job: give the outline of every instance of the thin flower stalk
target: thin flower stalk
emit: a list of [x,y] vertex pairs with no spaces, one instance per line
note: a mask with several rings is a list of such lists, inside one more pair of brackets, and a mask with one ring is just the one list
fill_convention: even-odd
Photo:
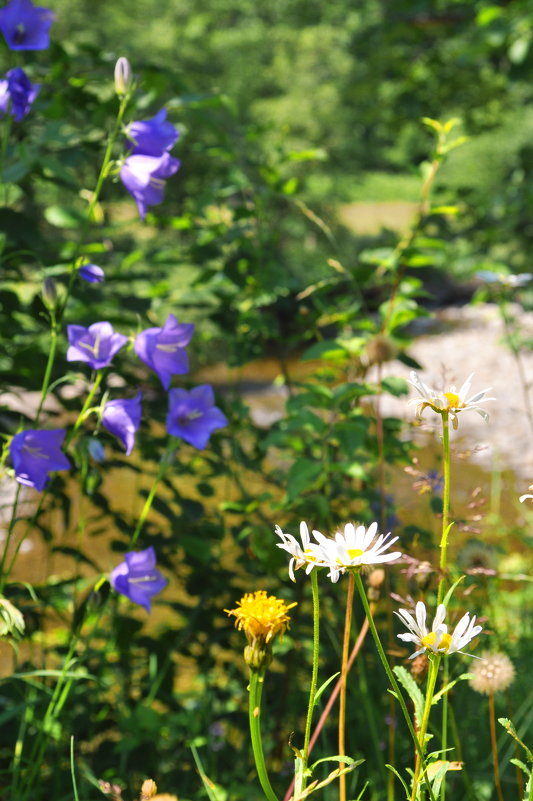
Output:
[[438,654],[429,658],[429,669],[423,714],[418,736],[419,748],[416,755],[412,789],[411,796],[411,801],[416,801],[418,793],[418,789],[420,781],[421,771],[424,763],[425,741],[429,723],[429,719],[431,710],[440,661],[441,657]]
[[438,604],[442,603],[444,596],[447,562],[447,552],[449,529],[450,491],[450,467],[451,463],[450,448],[449,415],[445,411],[442,415],[442,419],[443,467],[443,498],[442,521],[440,548],[440,567],[441,575],[438,590]]
[[[349,574],[343,642],[341,672],[338,732],[338,750],[339,756],[345,756],[346,701],[347,678],[348,668],[348,655],[352,616],[354,592],[354,572],[350,570]],[[342,772],[339,777],[339,797],[340,801],[346,801],[346,776]],[[339,763],[339,767],[343,768],[343,763]]]
[[498,800],[499,801],[505,801],[502,790],[499,768],[499,762],[496,733],[495,718],[494,691],[488,695],[489,701],[489,713],[490,725],[491,747],[493,766],[495,784]]
[[265,762],[260,727],[261,702],[265,671],[264,669],[260,671],[251,669],[250,671],[249,694],[249,722],[252,748],[258,777],[262,788],[268,801],[278,801],[277,797],[271,785],[268,775]]
[[156,476],[143,507],[130,541],[130,547],[135,546],[151,508],[153,502],[159,485],[163,478],[168,468],[172,464],[173,458],[173,453],[175,446],[173,439],[172,440],[161,460],[159,466]]
[[320,615],[318,584],[317,570],[310,572],[313,603],[313,652],[312,671],[304,741],[301,790],[305,789],[307,777],[306,774],[310,749],[310,744],[312,720],[315,703],[315,697],[317,689],[319,653]]
[[[357,587],[365,612],[374,641],[381,661],[386,673],[394,694],[397,699],[415,747],[417,755],[423,761],[423,754],[418,737],[415,730],[400,687],[389,665],[387,658],[371,613],[369,604],[360,574],[356,573],[355,578]],[[436,801],[430,785],[428,784],[428,790],[431,801]]]
[[[341,685],[341,678],[339,677],[314,729],[309,742],[309,753],[310,755],[338,697]],[[369,629],[368,620],[365,618],[348,660],[348,673],[349,673],[357,656],[361,649]],[[285,794],[283,801],[290,801],[295,785],[294,776]],[[371,604],[372,615],[374,604]]]

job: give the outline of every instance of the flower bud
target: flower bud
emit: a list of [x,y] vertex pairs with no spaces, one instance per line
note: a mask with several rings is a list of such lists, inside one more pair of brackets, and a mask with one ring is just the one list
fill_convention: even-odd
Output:
[[118,95],[121,96],[128,94],[132,86],[133,79],[130,62],[126,57],[120,57],[117,61],[115,67],[114,74],[115,88]]
[[56,308],[57,300],[57,292],[56,285],[53,279],[49,277],[46,277],[43,282],[42,293],[42,297],[44,305],[50,310],[54,310]]
[[147,801],[155,796],[157,792],[157,786],[154,780],[148,779],[143,782],[141,790],[140,801]]

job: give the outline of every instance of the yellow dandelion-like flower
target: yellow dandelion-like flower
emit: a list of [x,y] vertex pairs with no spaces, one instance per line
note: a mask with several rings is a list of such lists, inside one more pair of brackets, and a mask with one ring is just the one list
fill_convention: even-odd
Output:
[[227,614],[236,618],[235,623],[236,628],[245,632],[249,645],[245,652],[245,660],[251,668],[256,669],[267,667],[271,660],[271,643],[276,633],[282,636],[289,627],[290,619],[288,612],[292,607],[297,606],[296,602],[286,604],[283,600],[273,596],[268,596],[266,591],[262,590],[247,594],[239,601],[236,609],[230,610],[224,610]]
[[472,666],[470,670],[474,677],[469,682],[472,688],[477,692],[487,695],[492,695],[493,693],[507,689],[514,679],[515,673],[515,669],[509,657],[502,653],[493,653],[486,651],[481,654],[481,659],[477,660]]

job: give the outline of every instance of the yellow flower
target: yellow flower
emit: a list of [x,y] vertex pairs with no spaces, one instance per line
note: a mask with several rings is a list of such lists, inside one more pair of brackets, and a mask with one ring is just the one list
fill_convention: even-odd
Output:
[[237,629],[243,630],[247,638],[249,645],[245,652],[245,660],[252,669],[260,669],[268,666],[271,660],[271,643],[276,633],[282,635],[289,628],[290,618],[288,614],[289,609],[297,605],[295,601],[289,605],[274,596],[268,596],[266,591],[262,590],[254,593],[246,593],[239,602],[236,609],[230,610],[224,610],[227,614],[236,618],[235,625]]

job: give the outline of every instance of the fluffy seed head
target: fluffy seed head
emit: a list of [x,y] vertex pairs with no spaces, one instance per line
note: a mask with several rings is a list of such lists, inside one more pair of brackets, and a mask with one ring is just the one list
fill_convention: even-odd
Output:
[[493,693],[507,689],[514,679],[515,673],[514,667],[510,659],[504,653],[491,653],[487,651],[482,653],[481,659],[475,661],[470,670],[474,677],[470,681],[471,687],[477,692],[487,695],[492,695]]

